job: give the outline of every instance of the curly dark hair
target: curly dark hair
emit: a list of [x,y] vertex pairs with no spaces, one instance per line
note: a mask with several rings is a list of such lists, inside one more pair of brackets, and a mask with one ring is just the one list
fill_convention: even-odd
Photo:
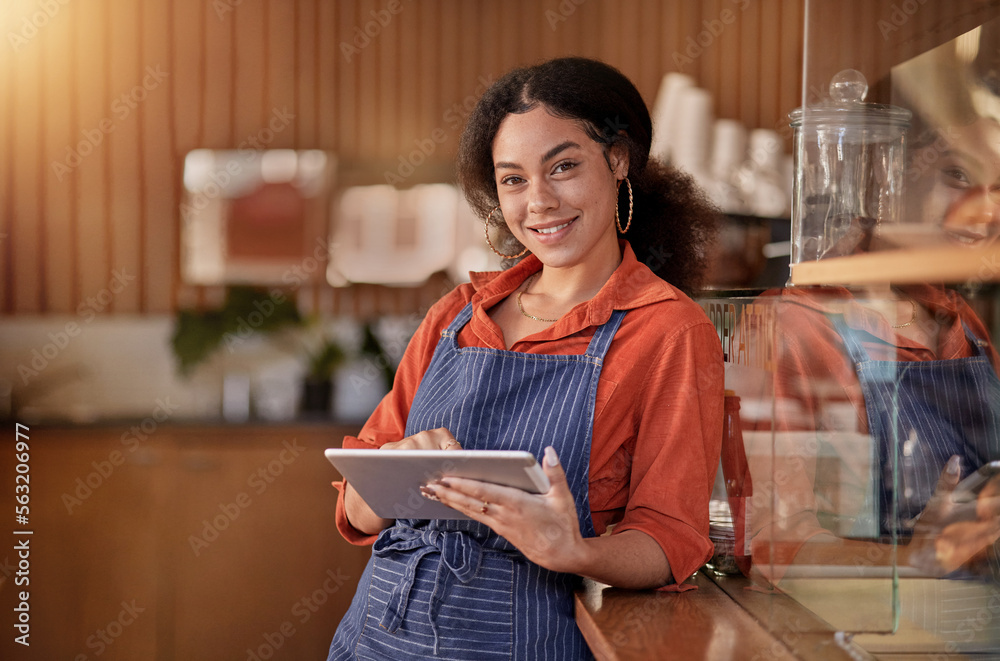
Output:
[[[715,238],[720,215],[689,176],[649,157],[653,125],[647,107],[633,83],[617,69],[600,61],[570,56],[511,71],[495,82],[480,99],[469,118],[461,138],[457,162],[459,182],[473,210],[484,219],[499,204],[491,145],[506,115],[526,113],[541,104],[555,116],[579,121],[590,137],[607,148],[620,143],[629,154],[629,174],[634,196],[633,222],[626,237],[639,259],[659,276],[689,294],[697,289],[705,271],[709,243]],[[495,242],[500,251],[513,255],[523,249],[496,213],[490,221],[501,230],[501,240]],[[627,186],[619,187],[619,208],[628,208]],[[506,268],[518,260],[505,260]]]

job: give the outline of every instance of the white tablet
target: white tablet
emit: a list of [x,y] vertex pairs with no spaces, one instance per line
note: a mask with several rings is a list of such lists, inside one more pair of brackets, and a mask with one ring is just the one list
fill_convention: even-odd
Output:
[[324,454],[378,516],[391,519],[403,518],[418,519],[468,519],[465,515],[438,502],[427,499],[420,492],[419,487],[441,477],[450,476],[464,477],[521,489],[533,493],[543,493],[549,490],[549,481],[533,455],[525,451],[457,450],[403,450],[327,449]]

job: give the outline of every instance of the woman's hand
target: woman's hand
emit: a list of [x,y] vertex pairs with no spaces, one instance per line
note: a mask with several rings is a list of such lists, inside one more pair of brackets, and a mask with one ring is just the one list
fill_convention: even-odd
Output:
[[943,470],[934,494],[917,521],[909,548],[909,564],[932,575],[946,574],[969,564],[983,556],[996,540],[1000,538],[1000,481],[995,476],[980,492],[974,507],[964,506],[970,516],[962,516],[963,506],[954,499],[954,491],[960,479],[960,458],[954,455]]
[[455,509],[488,526],[509,541],[531,561],[552,571],[584,574],[588,558],[588,549],[582,537],[573,496],[568,487],[565,474],[552,447],[546,449],[542,466],[550,482],[550,488],[545,494],[530,494],[521,490],[464,478],[445,477],[423,488],[424,495]]
[[438,428],[419,432],[411,436],[406,437],[396,442],[385,443],[379,448],[383,450],[458,450],[462,449],[461,445],[447,428]]
[[[374,512],[349,483],[347,483],[344,496],[345,500],[345,509],[349,522],[358,530],[367,534],[374,535],[393,524],[393,520],[379,517]],[[458,450],[462,447],[447,428],[438,428],[436,429],[423,431],[395,442],[384,443],[379,450],[403,450],[426,449],[441,450]]]

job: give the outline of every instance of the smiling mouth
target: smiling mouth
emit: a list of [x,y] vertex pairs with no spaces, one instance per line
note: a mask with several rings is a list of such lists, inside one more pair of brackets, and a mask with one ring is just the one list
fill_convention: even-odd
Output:
[[984,224],[980,224],[966,229],[945,228],[945,233],[948,238],[959,245],[976,245],[991,240],[997,236],[999,230],[996,226]]
[[973,245],[978,243],[987,237],[979,236],[970,236],[951,233],[947,236],[954,242],[965,245]]
[[570,224],[575,221],[571,220],[556,226],[545,228],[538,228],[540,229],[531,228],[530,227],[531,231],[541,234],[551,234],[555,233],[564,228],[570,225]]

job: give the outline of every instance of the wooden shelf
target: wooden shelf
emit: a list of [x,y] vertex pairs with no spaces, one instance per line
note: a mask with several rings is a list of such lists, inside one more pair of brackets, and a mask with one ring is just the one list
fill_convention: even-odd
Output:
[[926,283],[959,283],[971,281],[982,283],[1000,281],[1000,244],[981,248],[946,247],[882,251],[794,264],[791,268],[791,281],[793,285],[855,285],[888,283],[903,284]]

